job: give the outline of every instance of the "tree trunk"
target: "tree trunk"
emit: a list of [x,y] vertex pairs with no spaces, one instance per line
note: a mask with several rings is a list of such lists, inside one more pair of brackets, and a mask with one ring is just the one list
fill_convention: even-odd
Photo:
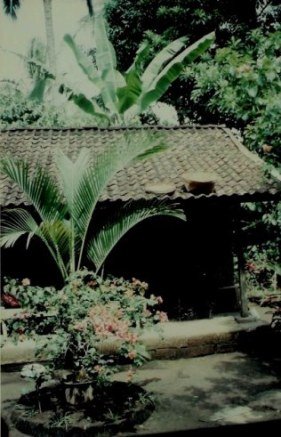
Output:
[[54,31],[53,27],[52,6],[52,0],[43,0],[44,11],[45,25],[46,36],[47,46],[47,51],[50,71],[54,74],[56,73],[56,63],[55,42]]

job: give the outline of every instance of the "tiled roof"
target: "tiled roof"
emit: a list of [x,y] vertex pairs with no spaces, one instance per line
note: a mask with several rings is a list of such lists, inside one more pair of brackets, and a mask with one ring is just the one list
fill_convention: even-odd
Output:
[[[263,163],[257,156],[249,152],[232,134],[230,130],[222,126],[202,126],[184,127],[180,126],[172,128],[160,127],[147,127],[141,130],[148,130],[152,136],[160,132],[164,142],[169,146],[165,152],[159,153],[144,161],[140,161],[119,172],[109,185],[103,194],[101,201],[149,199],[157,196],[146,191],[146,184],[164,180],[171,182],[176,186],[176,190],[172,195],[166,196],[172,199],[217,198],[237,198],[241,200],[250,200],[258,197],[265,198],[274,198],[280,194],[280,182],[273,178],[265,180]],[[2,150],[2,156],[8,154],[28,161],[35,167],[37,163],[55,173],[53,158],[54,150],[61,147],[71,157],[75,157],[81,147],[87,147],[91,149],[94,155],[103,151],[107,144],[117,142],[127,130],[118,128],[108,129],[87,128],[79,129],[17,129],[2,131],[0,135],[0,146]],[[217,174],[216,192],[207,195],[203,194],[197,195],[187,192],[183,185],[182,174],[197,171]],[[16,205],[29,203],[17,187],[10,182],[7,177],[2,177],[1,184],[1,204],[5,206],[11,204]],[[140,128],[129,128],[131,134],[138,135]]]

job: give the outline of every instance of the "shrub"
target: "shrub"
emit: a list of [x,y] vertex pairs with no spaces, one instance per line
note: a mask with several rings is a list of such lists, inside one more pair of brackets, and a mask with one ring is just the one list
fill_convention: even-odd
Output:
[[[38,293],[29,284],[25,288],[26,294],[33,296],[28,301],[25,313],[8,321],[8,331],[17,339],[24,336],[34,338],[37,342],[39,355],[43,353],[49,359],[54,371],[61,368],[71,370],[76,380],[95,380],[99,382],[107,380],[109,376],[117,370],[117,364],[127,362],[138,366],[148,359],[149,355],[141,341],[140,336],[143,328],[151,327],[167,320],[167,314],[157,309],[162,302],[162,298],[152,295],[146,297],[148,284],[134,278],[130,281],[120,278],[108,278],[104,279],[89,271],[83,270],[71,276],[62,290],[45,295],[46,299],[45,309],[55,309],[56,314],[52,321],[53,325],[52,334],[45,343],[40,342],[40,337],[38,331]],[[110,349],[113,342],[117,345],[117,353],[108,352],[101,347],[102,343]],[[18,284],[18,295],[22,303],[27,303],[22,291],[22,284]],[[12,286],[16,287],[13,280]]]

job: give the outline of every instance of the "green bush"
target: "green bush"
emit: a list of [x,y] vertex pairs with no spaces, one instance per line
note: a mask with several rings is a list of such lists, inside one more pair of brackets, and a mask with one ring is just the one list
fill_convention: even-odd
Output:
[[27,94],[18,83],[7,81],[3,81],[0,85],[0,129],[15,128],[38,127],[81,127],[87,125],[93,125],[95,121],[92,116],[85,114],[77,109],[73,103],[69,102],[64,102],[59,106],[54,106],[49,102],[39,103],[28,98]]
[[[280,124],[281,108],[281,29],[268,34],[264,34],[259,30],[253,30],[245,42],[234,38],[227,47],[217,49],[215,55],[205,54],[203,60],[194,67],[186,70],[186,77],[194,82],[194,88],[191,94],[191,99],[198,106],[195,115],[199,121],[205,121],[209,113],[215,122],[222,122],[232,127],[236,127],[242,130],[245,142],[249,147],[265,155],[269,155],[272,161],[278,162],[280,158],[281,128]],[[271,147],[264,148],[265,144]]]

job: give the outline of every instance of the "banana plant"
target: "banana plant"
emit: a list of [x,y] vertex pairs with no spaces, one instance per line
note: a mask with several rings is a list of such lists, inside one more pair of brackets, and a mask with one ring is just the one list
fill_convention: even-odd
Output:
[[133,133],[124,133],[118,144],[112,144],[105,148],[104,152],[93,159],[90,149],[84,148],[80,149],[77,159],[73,161],[59,149],[55,153],[54,158],[57,169],[57,176],[54,180],[46,171],[38,165],[34,171],[28,163],[9,157],[4,158],[1,162],[1,171],[13,181],[25,194],[34,207],[37,215],[33,215],[25,209],[13,208],[6,211],[2,221],[1,247],[11,247],[23,236],[27,237],[27,249],[32,238],[36,236],[44,243],[54,260],[64,280],[72,273],[80,269],[87,256],[98,272],[112,249],[127,231],[138,223],[147,218],[159,215],[168,215],[184,220],[184,215],[181,209],[175,204],[168,204],[162,201],[142,202],[127,203],[103,222],[96,224],[93,231],[89,232],[90,224],[96,223],[94,219],[98,200],[108,184],[115,174],[136,159],[145,159],[152,153],[158,152],[164,148],[163,142],[160,137],[153,139],[145,130]]
[[94,116],[104,125],[124,125],[137,116],[144,112],[153,104],[160,100],[170,86],[179,76],[187,65],[191,63],[209,48],[214,40],[214,33],[207,34],[187,48],[187,39],[182,37],[170,43],[164,48],[146,65],[147,54],[151,50],[148,42],[142,43],[137,52],[134,61],[128,70],[122,74],[117,70],[116,54],[107,34],[104,10],[106,0],[94,0],[93,5],[94,15],[93,20],[95,43],[95,63],[91,62],[75,42],[74,38],[68,34],[64,36],[64,40],[71,50],[79,66],[92,85],[92,95],[88,96],[82,93],[78,93],[62,82],[60,86],[60,92],[66,94],[69,100],[73,101],[82,110]]

